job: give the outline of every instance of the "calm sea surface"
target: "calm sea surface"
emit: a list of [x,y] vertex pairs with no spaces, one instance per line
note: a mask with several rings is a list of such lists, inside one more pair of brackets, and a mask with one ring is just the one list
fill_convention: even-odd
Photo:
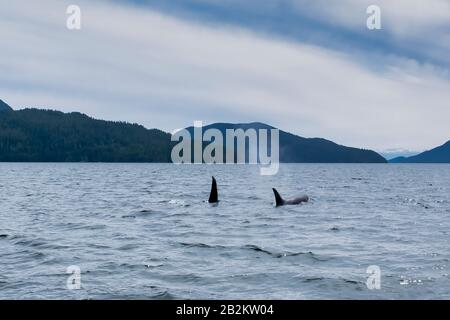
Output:
[[[261,177],[257,166],[226,166],[151,164],[0,164],[0,298],[99,299],[235,299],[239,298],[270,299],[327,299],[331,298],[360,299],[378,298],[387,299],[450,299],[450,165],[364,165],[298,164],[282,165],[277,176]],[[312,201],[304,205],[277,208],[273,206],[272,187],[276,187],[285,198],[307,192]],[[371,264],[381,268],[381,290],[369,290],[366,285],[367,269]],[[73,264],[81,268],[81,290],[67,290],[67,268]],[[216,208],[207,205],[212,174],[217,178],[221,202]]]

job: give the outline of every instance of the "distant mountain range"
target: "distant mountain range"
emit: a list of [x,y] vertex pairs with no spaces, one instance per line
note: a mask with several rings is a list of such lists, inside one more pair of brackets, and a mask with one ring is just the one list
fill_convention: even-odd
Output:
[[[339,145],[331,141],[320,138],[305,138],[280,130],[279,131],[279,141],[280,151],[279,149],[280,162],[285,163],[387,163],[386,159],[374,151],[354,148]],[[203,127],[204,131],[210,129],[218,129],[225,138],[226,129],[241,129],[245,130],[249,129],[253,129],[257,130],[262,129],[270,130],[275,128],[269,125],[262,123],[256,122],[254,123],[242,124],[216,123]],[[193,127],[189,127],[188,129],[193,135]],[[248,155],[248,147],[246,152]]]
[[400,157],[409,157],[414,156],[420,153],[420,152],[403,149],[391,149],[385,151],[379,152],[383,157],[389,161],[392,159]]
[[389,163],[450,163],[450,141],[445,142],[447,143],[428,151],[426,151],[417,155],[409,157],[398,157],[390,160]]
[[65,113],[54,111],[31,109],[15,111],[0,111],[0,162],[169,162],[171,149],[170,135],[160,130],[149,130],[140,125],[127,123],[96,120],[80,113]]
[[13,109],[7,104],[2,100],[0,98],[0,112],[3,111],[12,111]]
[[[0,162],[171,162],[171,151],[176,142],[172,142],[170,134],[157,129],[147,129],[140,125],[120,122],[97,120],[80,113],[63,113],[58,111],[35,109],[26,109],[15,111],[4,102],[0,100]],[[386,159],[374,151],[354,148],[339,145],[331,141],[319,138],[305,138],[280,130],[280,162],[291,163],[387,163]],[[217,129],[225,135],[226,129],[273,129],[274,127],[261,123],[236,124],[224,123],[217,123],[203,127],[203,131],[212,128]],[[450,142],[435,152],[429,151],[440,155],[440,162],[450,162],[448,153]],[[391,162],[404,162],[412,158],[396,158]],[[429,156],[425,156],[423,161],[432,160]],[[188,130],[193,131],[191,126]]]

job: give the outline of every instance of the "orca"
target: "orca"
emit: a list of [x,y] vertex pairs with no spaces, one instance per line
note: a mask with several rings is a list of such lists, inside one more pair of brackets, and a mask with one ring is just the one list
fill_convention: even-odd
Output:
[[211,204],[216,204],[219,202],[218,197],[217,184],[216,180],[213,175],[212,179],[212,183],[210,195],[208,202]]
[[309,197],[306,195],[302,195],[295,198],[289,200],[285,200],[283,199],[275,188],[272,188],[272,189],[274,193],[276,203],[276,207],[287,205],[296,205],[300,204],[304,202],[308,202],[309,201]]

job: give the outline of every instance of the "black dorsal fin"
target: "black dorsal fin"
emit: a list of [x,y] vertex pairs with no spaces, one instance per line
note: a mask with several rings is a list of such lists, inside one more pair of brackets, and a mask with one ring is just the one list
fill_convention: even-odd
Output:
[[217,203],[218,201],[218,195],[216,179],[213,176],[212,178],[212,183],[210,196],[208,202],[211,203]]
[[275,188],[272,188],[275,196],[276,206],[280,206],[283,205],[284,201],[278,192]]

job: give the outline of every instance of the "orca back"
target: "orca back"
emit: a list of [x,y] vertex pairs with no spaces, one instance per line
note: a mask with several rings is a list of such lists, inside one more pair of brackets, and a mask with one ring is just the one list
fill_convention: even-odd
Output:
[[212,183],[210,195],[208,202],[211,203],[216,203],[218,202],[218,198],[217,183],[215,178],[213,176],[212,179]]

